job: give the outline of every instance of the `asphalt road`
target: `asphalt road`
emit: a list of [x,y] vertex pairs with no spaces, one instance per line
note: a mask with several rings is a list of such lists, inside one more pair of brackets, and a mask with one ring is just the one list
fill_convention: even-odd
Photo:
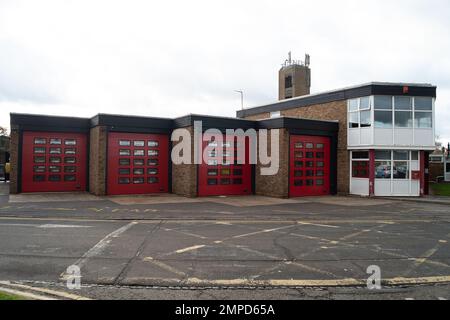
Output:
[[[229,298],[290,299],[324,298],[329,299],[415,298],[450,299],[450,222],[448,206],[404,202],[333,198],[323,200],[242,206],[218,202],[205,202],[165,204],[117,204],[110,201],[45,203],[0,203],[0,280],[64,289],[67,266],[76,265],[80,267],[83,287],[78,293],[93,298],[150,298],[225,299]],[[379,266],[381,273],[383,291],[369,291],[365,286],[368,266]]]

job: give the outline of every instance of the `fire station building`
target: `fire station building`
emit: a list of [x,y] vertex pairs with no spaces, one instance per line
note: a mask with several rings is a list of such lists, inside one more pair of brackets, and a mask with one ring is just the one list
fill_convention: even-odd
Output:
[[[279,75],[279,102],[237,111],[237,118],[192,115],[174,119],[100,114],[92,118],[79,118],[21,114],[11,114],[11,193],[87,191],[96,195],[113,195],[171,193],[190,197],[232,195],[261,195],[286,198],[292,197],[330,195],[339,193],[367,196],[420,196],[428,193],[428,153],[434,151],[436,87],[428,84],[372,83],[316,94],[310,94],[310,64],[288,61],[282,66]],[[172,131],[183,127],[193,134],[195,121],[202,121],[201,149],[214,143],[205,133],[212,128],[222,131],[226,142],[226,129],[259,130],[279,130],[279,171],[274,175],[261,175],[262,163],[253,164],[227,160],[228,154],[224,154],[223,164],[213,160],[198,164],[173,164],[170,153],[176,144],[171,141]],[[249,139],[245,139],[245,150],[249,149]]]

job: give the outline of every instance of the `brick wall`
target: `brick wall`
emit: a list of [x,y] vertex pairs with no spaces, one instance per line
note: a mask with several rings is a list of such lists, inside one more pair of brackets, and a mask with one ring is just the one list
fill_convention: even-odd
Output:
[[[276,175],[266,176],[260,175],[262,165],[258,162],[256,166],[255,182],[256,186],[255,194],[283,198],[287,198],[289,195],[289,189],[288,185],[289,179],[289,132],[285,129],[279,129],[279,139],[280,153],[279,170]],[[268,136],[268,142],[269,156],[271,153],[271,141],[270,130]]]
[[18,177],[19,163],[18,159],[19,153],[19,143],[20,137],[18,128],[15,126],[11,126],[10,145],[10,163],[11,167],[10,180],[10,194],[16,194],[19,192],[18,187]]
[[[281,111],[281,116],[300,118],[322,120],[339,120],[337,168],[337,189],[338,193],[347,194],[349,193],[349,153],[347,149],[347,104],[346,100],[329,103],[296,108]],[[247,117],[245,118],[251,120],[265,119],[270,117],[270,113],[262,113],[260,114]]]
[[106,181],[107,141],[107,131],[106,127],[102,126],[91,128],[90,133],[90,143],[89,176],[89,186],[90,192],[96,195],[106,195]]
[[[190,197],[197,197],[197,165],[193,164],[172,164],[172,193],[179,195]],[[191,135],[191,161],[193,161],[194,149],[193,131],[193,127],[192,126],[182,129],[187,129]],[[179,142],[173,142],[173,147],[175,147]]]

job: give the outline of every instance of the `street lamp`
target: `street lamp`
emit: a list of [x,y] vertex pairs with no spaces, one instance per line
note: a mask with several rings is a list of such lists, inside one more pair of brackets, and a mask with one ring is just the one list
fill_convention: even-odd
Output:
[[244,109],[243,100],[243,91],[241,90],[234,90],[235,92],[240,93],[241,97],[241,107],[242,111]]

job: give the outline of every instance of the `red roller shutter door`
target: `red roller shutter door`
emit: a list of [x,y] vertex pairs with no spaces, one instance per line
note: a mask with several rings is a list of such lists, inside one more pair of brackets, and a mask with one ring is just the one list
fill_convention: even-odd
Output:
[[155,134],[125,133],[109,133],[108,138],[108,160],[107,193],[111,195],[161,193],[168,192],[168,159],[168,147],[169,141],[167,135]]
[[[239,164],[236,156],[235,157],[234,161],[229,161],[232,151],[237,156],[237,140],[235,140],[234,148],[231,150],[224,149],[224,159],[223,164],[217,163],[213,156],[204,159],[198,168],[198,196],[205,196],[238,195],[247,195],[252,194],[252,166],[249,162],[249,139],[245,138],[245,164]],[[202,155],[203,152],[210,142],[208,141],[202,141]],[[224,143],[226,143],[226,138],[224,134]],[[230,154],[226,154],[227,150]]]
[[86,191],[87,169],[87,134],[79,133],[43,132],[23,132],[22,157],[22,192],[61,192],[82,191]]
[[330,194],[330,139],[327,137],[290,135],[290,156],[289,197],[313,196],[317,196]]

